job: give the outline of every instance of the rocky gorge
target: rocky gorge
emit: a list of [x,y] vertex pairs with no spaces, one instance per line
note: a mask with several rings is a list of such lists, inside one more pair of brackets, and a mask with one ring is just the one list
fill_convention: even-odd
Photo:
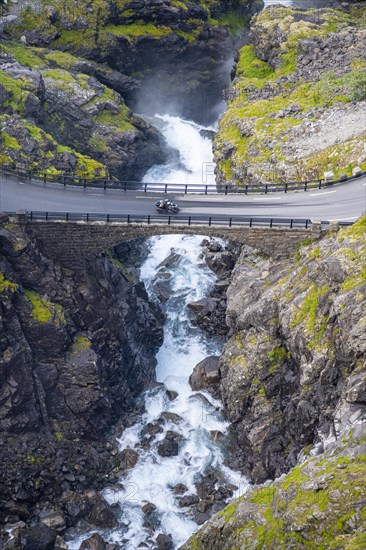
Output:
[[136,111],[152,116],[164,106],[172,114],[178,114],[207,124],[216,121],[215,107],[221,98],[222,90],[228,83],[230,68],[226,63],[232,55],[233,41],[229,29],[244,23],[251,13],[262,6],[262,2],[242,0],[204,2],[172,1],[149,3],[134,1],[93,0],[89,3],[69,1],[56,2],[26,3],[23,9],[12,9],[0,27],[0,89],[1,121],[0,164],[20,169],[34,169],[52,174],[74,174],[87,178],[112,178],[139,181],[151,166],[162,163],[175,152],[168,149],[163,138],[156,129],[132,112]]
[[349,228],[329,233],[316,242],[304,244],[289,262],[262,257],[245,245],[234,269],[228,290],[226,320],[232,335],[223,348],[212,391],[221,396],[238,443],[237,449],[229,457],[230,464],[242,469],[256,486],[211,519],[183,546],[181,550],[252,548],[363,548],[366,540],[365,495],[366,407],[365,390],[365,279],[366,227],[364,218]]
[[[137,547],[170,550],[190,538],[181,548],[219,550],[242,548],[364,548],[366,541],[365,494],[365,291],[365,217],[344,230],[334,224],[318,238],[314,233],[287,257],[268,256],[249,246],[205,240],[199,245],[171,239],[159,257],[155,241],[118,246],[100,256],[83,271],[67,269],[50,257],[26,225],[21,227],[2,214],[0,229],[0,462],[0,544],[7,549],[104,549]],[[222,87],[216,85],[230,47],[226,45],[232,10],[249,2],[153,2],[98,2],[54,2],[32,6],[6,21],[2,37],[0,66],[1,138],[0,164],[91,177],[141,177],[150,166],[177,154],[166,146],[159,131],[134,113],[144,104],[156,109],[156,82],[148,68],[160,62],[162,93],[173,112],[208,122]],[[215,139],[218,182],[301,179],[364,169],[364,100],[361,96],[364,54],[364,3],[355,8],[348,3],[325,10],[295,10],[274,6],[254,19],[251,28],[252,44],[241,48],[226,111]],[[168,343],[179,351],[176,357],[164,344],[167,322],[183,318],[184,337],[194,348],[200,331],[208,337],[204,355],[192,372],[177,324],[170,327]],[[190,260],[198,272],[178,296],[173,272],[188,273],[181,244],[195,249]],[[176,369],[187,372],[187,385],[163,370],[176,360]],[[142,269],[153,250],[157,254],[154,276]],[[195,299],[185,298],[204,281],[205,292]],[[128,498],[131,487],[143,493],[137,502]],[[341,122],[345,131],[340,145],[337,125]],[[182,70],[173,72],[179,51]],[[174,520],[162,514],[176,508]],[[236,482],[223,474],[237,471]],[[155,485],[160,474],[166,486]],[[221,353],[215,342],[226,342]]]

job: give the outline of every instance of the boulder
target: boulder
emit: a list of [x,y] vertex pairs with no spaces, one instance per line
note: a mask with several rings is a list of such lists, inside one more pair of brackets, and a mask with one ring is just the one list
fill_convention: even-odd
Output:
[[352,169],[352,176],[356,177],[361,175],[362,173],[361,167],[357,166]]
[[136,465],[139,456],[137,451],[127,448],[122,451],[119,455],[120,463],[120,467],[125,469],[129,469],[134,467]]
[[156,542],[158,550],[172,550],[174,545],[172,539],[171,535],[166,535],[161,533],[156,537]]
[[190,374],[189,382],[193,390],[196,391],[204,390],[218,385],[220,381],[219,360],[219,356],[209,356],[196,365],[191,375]]
[[103,528],[113,528],[118,527],[118,521],[111,506],[109,504],[101,495],[97,494],[91,498],[92,508],[86,520],[91,524]]
[[56,530],[51,529],[44,524],[41,523],[29,528],[21,530],[19,533],[19,538],[18,538],[20,547],[29,550],[53,550],[55,545],[56,538],[58,534]]
[[334,172],[330,171],[326,171],[328,172],[324,172],[324,176],[323,177],[325,182],[329,182],[334,181]]
[[105,542],[101,536],[97,533],[95,533],[90,537],[82,542],[82,543],[79,548],[79,550],[106,550],[106,546]]

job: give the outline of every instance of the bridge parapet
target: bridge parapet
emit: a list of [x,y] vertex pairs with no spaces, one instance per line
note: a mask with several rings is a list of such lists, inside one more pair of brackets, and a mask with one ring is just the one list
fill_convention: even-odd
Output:
[[315,240],[320,236],[321,232],[320,224],[308,229],[274,227],[270,228],[241,226],[225,227],[213,224],[209,226],[200,224],[187,226],[176,224],[172,225],[139,223],[122,223],[58,221],[41,221],[29,220],[24,214],[20,213],[11,219],[12,222],[27,226],[27,230],[31,236],[41,243],[46,255],[53,259],[57,260],[65,267],[76,270],[83,269],[98,256],[109,251],[113,247],[121,243],[145,238],[158,235],[175,234],[200,235],[208,237],[217,237],[252,246],[259,250],[263,254],[275,257],[287,257],[296,251],[297,245],[309,237]]

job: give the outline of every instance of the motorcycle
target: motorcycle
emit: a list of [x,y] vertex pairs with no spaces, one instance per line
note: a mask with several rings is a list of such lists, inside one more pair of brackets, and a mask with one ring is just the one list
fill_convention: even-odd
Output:
[[156,203],[156,211],[161,214],[177,214],[180,210],[178,206],[175,203],[168,199],[159,199]]

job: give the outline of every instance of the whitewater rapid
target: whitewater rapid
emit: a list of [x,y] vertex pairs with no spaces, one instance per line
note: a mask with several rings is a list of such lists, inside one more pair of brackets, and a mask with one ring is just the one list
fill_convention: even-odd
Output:
[[186,120],[176,116],[157,114],[148,120],[157,126],[164,137],[169,147],[179,151],[179,158],[170,161],[164,164],[154,166],[144,175],[143,182],[177,183],[188,184],[214,184],[215,182],[212,146],[212,139],[203,132],[213,132],[217,130],[216,126],[201,126],[192,121]]
[[[207,336],[191,324],[187,304],[203,298],[215,283],[215,276],[208,268],[202,256],[201,236],[167,235],[150,238],[145,244],[150,251],[141,268],[141,278],[145,283],[150,299],[156,300],[155,285],[162,273],[169,274],[169,281],[170,295],[164,306],[166,316],[163,344],[157,355],[156,378],[160,385],[146,391],[144,397],[144,413],[139,422],[124,431],[118,441],[121,450],[130,449],[138,452],[137,463],[118,484],[104,491],[105,498],[113,505],[119,504],[118,511],[120,526],[117,530],[98,530],[105,540],[119,544],[126,550],[136,550],[142,542],[152,548],[158,534],[171,535],[174,550],[185,542],[199,527],[194,520],[190,509],[179,505],[180,494],[176,494],[173,489],[179,483],[187,486],[186,494],[195,494],[203,476],[213,472],[218,479],[217,486],[237,486],[234,496],[241,494],[248,488],[247,480],[223,464],[228,443],[226,434],[228,426],[221,413],[221,403],[204,392],[192,392],[188,381],[190,374],[197,363],[209,355],[219,355],[223,341]],[[177,456],[159,456],[158,447],[169,431],[179,435],[179,451]],[[146,434],[146,427],[159,425],[162,429],[148,446],[140,444]],[[153,526],[148,527],[142,508],[147,503],[153,504],[156,509],[154,513],[155,521]],[[76,540],[69,547],[77,549],[82,540],[90,536],[89,532]],[[168,398],[167,389],[175,392],[179,395],[172,401]],[[173,252],[175,260],[172,265],[164,266]],[[223,434],[216,442],[217,431]]]

